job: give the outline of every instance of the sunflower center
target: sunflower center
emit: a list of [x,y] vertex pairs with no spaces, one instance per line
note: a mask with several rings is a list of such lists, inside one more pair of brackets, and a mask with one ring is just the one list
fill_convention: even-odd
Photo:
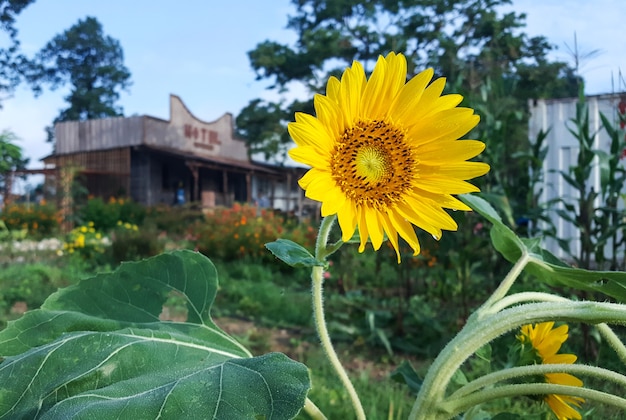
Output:
[[388,122],[376,120],[370,121],[359,121],[353,127],[346,129],[336,144],[331,156],[331,172],[333,178],[345,195],[359,204],[365,204],[379,208],[390,205],[399,200],[406,191],[411,188],[412,182],[417,175],[417,160],[414,152],[407,142],[404,130]]
[[365,178],[366,182],[374,183],[382,180],[388,172],[390,168],[389,156],[385,150],[369,146],[364,146],[357,151],[355,163],[356,172],[357,176]]

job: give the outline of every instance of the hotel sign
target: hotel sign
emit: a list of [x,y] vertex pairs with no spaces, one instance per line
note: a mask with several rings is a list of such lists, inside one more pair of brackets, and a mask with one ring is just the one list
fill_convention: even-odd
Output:
[[219,146],[222,144],[218,137],[218,132],[210,129],[200,127],[190,124],[184,124],[183,129],[184,133],[184,137],[188,139],[193,140],[194,147],[203,149],[208,150],[214,150],[215,146]]

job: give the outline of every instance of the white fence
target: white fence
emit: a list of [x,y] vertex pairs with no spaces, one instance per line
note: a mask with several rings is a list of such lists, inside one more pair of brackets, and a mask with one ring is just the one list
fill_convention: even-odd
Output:
[[[532,142],[541,130],[546,131],[550,130],[545,141],[549,148],[547,156],[543,164],[543,174],[544,178],[543,191],[540,202],[544,203],[555,198],[560,198],[574,205],[578,197],[577,191],[561,177],[560,171],[567,172],[569,168],[577,164],[579,145],[577,140],[567,129],[575,127],[572,121],[576,116],[576,105],[579,98],[567,98],[565,99],[537,100],[529,102],[531,117],[529,123],[529,135]],[[614,127],[618,127],[617,108],[620,98],[619,94],[590,96],[586,98],[589,112],[589,127],[591,135],[595,133],[593,148],[610,152],[610,139],[607,133],[602,127],[601,113],[614,123]],[[573,255],[579,255],[580,249],[580,235],[576,227],[562,218],[554,210],[550,216],[556,227],[558,237],[569,241],[571,251]],[[588,187],[600,192],[600,174],[597,158],[594,160]],[[567,259],[567,254],[562,250],[554,239],[548,238],[543,245],[558,257]],[[598,201],[595,206],[603,204]],[[558,205],[563,208],[562,204]]]

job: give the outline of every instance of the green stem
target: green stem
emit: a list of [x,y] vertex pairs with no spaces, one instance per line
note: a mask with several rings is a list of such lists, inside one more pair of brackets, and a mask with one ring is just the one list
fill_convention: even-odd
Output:
[[476,312],[477,317],[485,316],[489,313],[493,313],[491,307],[502,299],[508,292],[515,281],[519,276],[528,262],[530,261],[530,256],[526,251],[522,251],[522,254],[518,260],[497,288],[488,299]]
[[605,322],[626,323],[626,305],[601,302],[569,302],[550,302],[530,303],[506,309],[495,314],[488,314],[482,318],[470,319],[456,337],[450,341],[435,360],[429,369],[408,419],[436,419],[445,414],[439,406],[444,399],[446,390],[452,377],[461,364],[481,347],[501,335],[522,325],[547,321],[584,322],[594,324]]
[[341,240],[338,241],[326,247],[325,254],[327,256],[329,256],[338,250],[345,243]]
[[[504,297],[504,298],[492,305],[489,312],[494,313],[498,312],[506,308],[517,304],[531,301],[558,302],[567,302],[569,299],[547,293],[535,292],[523,292]],[[613,348],[617,355],[624,364],[626,364],[626,347],[622,341],[608,325],[603,323],[597,325],[598,330],[611,347]]]
[[318,407],[308,398],[305,400],[304,410],[311,419],[316,420],[327,420],[326,416],[322,413]]
[[456,400],[443,404],[445,412],[445,416],[438,417],[448,419],[459,413],[466,411],[472,407],[482,403],[497,399],[514,397],[522,395],[535,395],[544,394],[566,395],[583,398],[586,400],[596,401],[602,404],[614,406],[626,411],[626,399],[604,392],[592,389],[562,385],[543,383],[532,383],[530,384],[512,384],[484,390]]
[[626,364],[626,347],[619,337],[615,333],[608,325],[604,324],[598,324],[597,327],[600,333],[614,350],[620,359],[622,363]]
[[509,368],[487,374],[472,381],[460,388],[447,398],[448,401],[452,401],[470,394],[479,389],[491,386],[503,381],[526,376],[540,375],[544,375],[548,373],[567,373],[580,376],[595,377],[613,382],[626,389],[626,376],[610,370],[594,366],[573,364],[541,364]]
[[531,302],[568,302],[570,300],[563,297],[547,293],[537,292],[520,292],[507,296],[496,302],[490,307],[489,313],[496,313],[506,308],[517,304]]
[[[313,306],[314,320],[320,341],[329,361],[336,372],[348,393],[357,416],[357,419],[362,420],[366,418],[364,410],[357,393],[338,357],[332,344],[325,319],[323,301],[323,267],[316,266],[312,268],[312,284]],[[329,234],[336,217],[327,217],[322,220],[316,244],[316,259],[321,262],[324,261],[328,253],[326,246]]]
[[317,260],[321,262],[325,262],[326,257],[331,253],[336,251],[339,247],[338,245],[332,252],[328,252],[327,247],[328,239],[333,226],[336,219],[336,215],[325,217],[321,222],[316,241],[315,250],[315,256]]

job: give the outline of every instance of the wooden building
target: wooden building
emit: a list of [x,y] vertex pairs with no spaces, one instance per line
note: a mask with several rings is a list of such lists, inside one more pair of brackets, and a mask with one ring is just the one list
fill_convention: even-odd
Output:
[[56,146],[54,154],[43,159],[46,167],[77,176],[93,197],[128,197],[144,205],[173,204],[183,201],[200,203],[202,207],[229,206],[234,202],[255,202],[261,195],[266,206],[298,214],[303,207],[303,194],[296,182],[306,169],[270,166],[251,161],[245,142],[235,137],[233,117],[228,113],[213,122],[205,122],[195,117],[177,96],[170,95],[170,120],[146,116],[123,117],[60,123],[55,125]]

